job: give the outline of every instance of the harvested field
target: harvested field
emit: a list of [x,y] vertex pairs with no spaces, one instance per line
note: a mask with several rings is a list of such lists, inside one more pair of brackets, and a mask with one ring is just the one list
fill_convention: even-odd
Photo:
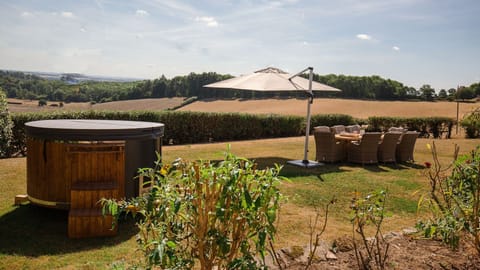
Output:
[[32,100],[8,99],[8,107],[11,112],[29,112],[42,111],[65,110],[118,110],[122,111],[143,110],[164,110],[178,106],[182,104],[184,98],[178,97],[176,98],[140,99],[136,100],[128,100],[93,104],[93,105],[88,102],[82,102],[64,103],[62,107],[58,106],[60,102],[47,102],[47,106],[39,107],[38,105],[38,101]]
[[129,100],[110,102],[96,104],[92,106],[92,109],[101,110],[119,110],[123,111],[144,110],[164,110],[175,107],[181,105],[184,99],[185,98],[177,97],[175,98],[161,98],[155,99],[153,98],[149,99]]
[[38,100],[23,100],[21,99],[7,98],[8,106],[9,111],[14,112],[38,112],[43,111],[66,110],[86,110],[91,109],[92,105],[87,102],[80,102],[64,103],[62,108],[60,106],[60,102],[47,102],[47,106],[38,106]]
[[[337,113],[351,115],[358,118],[366,118],[370,116],[405,116],[403,117],[442,116],[456,118],[457,103],[453,102],[418,102],[396,101],[374,101],[343,99],[323,99],[317,98],[312,105],[312,114]],[[298,99],[260,99],[258,100],[205,100],[197,101],[179,109],[183,111],[222,112],[232,112],[272,114],[306,115],[306,100]],[[95,104],[91,104],[87,102],[79,103],[64,103],[64,107],[59,107],[59,102],[48,102],[47,106],[39,107],[36,100],[28,101],[30,100],[9,99],[9,110],[13,112],[19,112],[61,110],[87,110],[91,109],[100,110],[118,110],[122,111],[141,110],[163,110],[175,107],[179,105],[183,102],[184,98],[178,97],[176,98],[142,99],[119,101]],[[459,110],[459,114],[460,118],[474,109],[480,107],[480,103],[460,103]]]
[[[366,118],[370,116],[396,116],[409,117],[442,116],[456,118],[457,102],[418,102],[396,101],[373,101],[342,99],[326,99],[316,98],[311,106],[312,114],[321,114],[332,113],[345,114],[360,118]],[[258,100],[227,100],[197,101],[178,110],[187,111],[220,112],[233,112],[275,114],[306,115],[306,100],[294,99],[260,99]],[[478,103],[460,103],[459,110],[460,119],[467,113],[480,106]]]

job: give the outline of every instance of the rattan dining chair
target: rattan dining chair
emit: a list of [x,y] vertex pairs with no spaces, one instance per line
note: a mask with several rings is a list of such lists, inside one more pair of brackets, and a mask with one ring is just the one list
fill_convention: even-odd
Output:
[[409,161],[414,162],[414,156],[413,156],[415,144],[418,137],[419,136],[419,132],[411,131],[407,131],[407,132],[403,134],[400,141],[397,145],[396,150],[396,158],[397,162],[404,162]]
[[361,128],[360,125],[356,124],[357,125],[350,125],[345,127],[346,132],[355,133],[360,133]]
[[314,131],[316,130],[324,132],[329,132],[331,131],[330,127],[326,126],[316,126],[315,128],[314,126]]
[[377,153],[378,149],[378,145],[381,137],[381,133],[377,132],[370,132],[364,134],[359,142],[353,142],[349,143],[348,147],[348,161],[351,162],[365,164],[374,164],[378,163]]
[[331,130],[334,131],[335,134],[339,134],[346,131],[345,126],[343,125],[335,125],[331,127]]
[[345,158],[345,141],[339,141],[335,140],[335,133],[329,130],[325,131],[321,129],[314,128],[314,134],[316,150],[316,160],[320,162],[334,162],[343,161]]
[[381,162],[385,163],[390,162],[396,162],[396,150],[397,144],[401,135],[403,135],[399,132],[388,132],[383,135],[383,137],[378,146],[378,161]]

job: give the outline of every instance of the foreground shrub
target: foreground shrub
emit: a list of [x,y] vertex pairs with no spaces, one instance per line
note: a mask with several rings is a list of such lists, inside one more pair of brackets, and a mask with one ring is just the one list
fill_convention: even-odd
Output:
[[439,162],[435,144],[429,148],[431,148],[433,159],[433,164],[425,163],[429,167],[428,174],[430,182],[430,190],[429,194],[421,199],[419,203],[428,207],[432,213],[432,217],[430,219],[418,222],[417,227],[423,231],[426,237],[440,239],[449,245],[453,248],[458,248],[462,236],[466,236],[466,240],[472,243],[480,255],[480,146],[475,149],[468,154],[460,157],[457,160],[458,147],[455,147],[454,161],[450,167],[442,168]]
[[480,108],[477,108],[477,109],[470,113],[470,114],[463,118],[460,124],[465,130],[467,139],[468,138],[476,138],[480,137]]
[[[352,211],[353,241],[355,256],[359,269],[385,269],[388,259],[389,245],[384,238],[381,229],[385,214],[385,205],[387,196],[387,192],[383,190],[368,193],[365,197],[361,197],[357,192],[352,200],[351,207]],[[368,227],[372,227],[374,231],[374,236],[368,239],[366,231]],[[357,244],[357,234],[360,238]]]
[[139,229],[138,244],[144,255],[147,268],[158,267],[162,269],[192,269],[198,261],[201,269],[258,269],[264,266],[264,258],[268,241],[273,240],[276,231],[274,224],[279,206],[280,193],[277,186],[280,180],[279,174],[281,167],[258,170],[253,162],[227,153],[223,161],[217,163],[207,162],[196,163],[177,160],[170,166],[157,163],[155,168],[140,169],[140,177],[146,178],[152,186],[148,192],[128,201],[117,201],[104,200],[104,210],[118,217],[121,212],[129,212],[141,216],[137,224]]
[[10,157],[11,153],[10,146],[13,134],[12,133],[12,128],[13,126],[10,114],[8,110],[6,96],[2,89],[0,87],[0,158]]

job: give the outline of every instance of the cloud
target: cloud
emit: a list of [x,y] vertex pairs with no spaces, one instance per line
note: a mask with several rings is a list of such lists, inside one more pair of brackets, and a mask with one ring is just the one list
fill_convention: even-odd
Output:
[[24,18],[33,16],[32,13],[25,11],[21,13],[21,17],[25,17]]
[[357,34],[356,37],[361,40],[371,40],[372,38],[372,37],[366,34]]
[[394,47],[393,45],[392,50],[397,51],[401,50],[400,49],[399,47],[395,46]]
[[135,13],[136,15],[141,17],[148,16],[149,14],[148,12],[144,10],[138,9]]
[[74,14],[71,12],[66,11],[62,11],[60,15],[65,18],[74,18]]
[[209,27],[217,27],[218,25],[218,23],[215,18],[211,17],[208,17],[204,16],[202,17],[198,17],[197,16],[196,21],[200,22],[204,22]]

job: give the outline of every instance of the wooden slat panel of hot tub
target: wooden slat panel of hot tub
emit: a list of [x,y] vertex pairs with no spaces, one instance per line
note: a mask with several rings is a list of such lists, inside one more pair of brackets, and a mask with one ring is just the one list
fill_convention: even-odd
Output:
[[32,203],[54,208],[61,208],[68,209],[71,201],[70,195],[71,184],[80,181],[115,181],[118,186],[118,198],[123,198],[125,195],[125,160],[124,143],[115,142],[93,143],[76,143],[76,144],[38,139],[27,138],[27,145],[28,149],[27,160],[27,193]]
[[70,178],[65,170],[67,162],[65,155],[65,146],[62,142],[49,141],[38,139],[27,138],[27,146],[28,150],[27,157],[27,193],[31,201],[34,203],[49,207],[58,208],[67,208],[70,200]]
[[124,167],[125,157],[123,144],[69,144],[67,147],[68,165],[71,178],[71,201],[69,217],[68,233],[70,238],[77,238],[114,235],[116,232],[116,228],[112,229],[112,217],[101,215],[101,206],[98,202],[103,198],[112,198],[119,199],[124,197]]

